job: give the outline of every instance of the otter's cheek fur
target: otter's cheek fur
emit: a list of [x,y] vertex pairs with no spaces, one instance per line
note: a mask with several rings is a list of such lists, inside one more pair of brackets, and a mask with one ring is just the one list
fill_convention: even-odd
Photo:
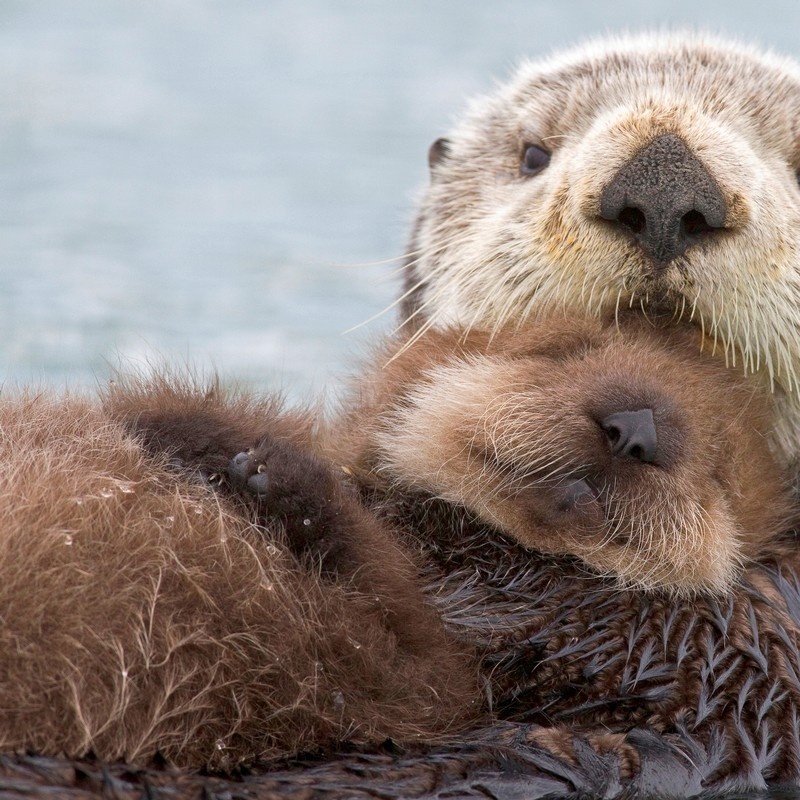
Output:
[[[796,171],[800,163],[800,74],[795,63],[712,38],[652,36],[597,42],[542,63],[524,64],[510,83],[492,96],[476,101],[439,150],[415,227],[407,264],[405,316],[418,330],[454,324],[495,331],[534,315],[556,311],[597,315],[633,307],[665,309],[700,326],[729,365],[757,375],[758,383],[789,394],[774,438],[792,462],[800,448],[800,198]],[[641,182],[656,181],[658,193],[674,193],[690,212],[698,180],[712,187],[720,199],[719,220],[704,207],[688,224],[685,247],[674,249],[661,262],[642,243],[642,228],[655,227],[664,220],[634,220],[604,211],[603,194],[631,164],[664,136],[685,148],[687,164],[664,176],[656,166]],[[548,151],[550,160],[537,174],[526,174],[520,162],[530,144]],[[638,198],[628,204],[638,210]]]

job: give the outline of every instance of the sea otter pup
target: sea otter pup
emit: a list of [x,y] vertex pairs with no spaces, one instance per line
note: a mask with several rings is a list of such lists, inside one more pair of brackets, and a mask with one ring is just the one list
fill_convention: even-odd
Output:
[[[772,413],[767,400],[710,356],[699,356],[694,334],[633,327],[628,335],[598,324],[560,321],[501,339],[429,337],[363,382],[361,405],[337,425],[340,446],[316,449],[310,417],[213,388],[201,392],[174,379],[112,387],[102,409],[84,400],[3,396],[0,408],[4,501],[0,509],[4,572],[0,593],[4,618],[0,673],[0,747],[143,761],[157,752],[179,765],[219,768],[344,741],[429,741],[475,724],[484,713],[478,667],[505,691],[509,673],[483,638],[458,634],[463,592],[448,593],[462,575],[464,547],[506,550],[520,582],[537,571],[533,545],[563,553],[583,546],[570,533],[580,528],[591,545],[579,554],[605,572],[619,568],[627,582],[679,588],[717,587],[729,580],[748,546],[778,550],[792,502],[763,434]],[[450,395],[441,437],[427,424],[443,393]],[[652,540],[653,511],[673,508],[657,529],[674,553]],[[499,637],[521,623],[520,599],[514,614],[495,629]],[[394,440],[386,434],[399,413],[411,426]],[[482,474],[492,493],[463,492]],[[539,462],[534,437],[545,437],[549,463]],[[419,583],[434,582],[432,602],[424,600]],[[685,380],[684,358],[693,365],[691,381]],[[442,475],[429,467],[441,457]]]
[[512,81],[474,105],[449,135],[430,148],[431,180],[420,206],[406,265],[404,319],[419,330],[454,324],[498,331],[536,314],[564,310],[581,315],[606,314],[629,306],[669,312],[697,323],[733,364],[775,390],[782,405],[775,440],[792,463],[800,453],[800,134],[800,68],[790,60],[706,36],[650,34],[597,41],[540,62],[523,64]]
[[625,586],[683,592],[728,590],[745,560],[768,555],[777,531],[786,530],[795,516],[784,478],[763,443],[774,416],[771,398],[726,371],[725,363],[700,352],[698,331],[661,328],[630,315],[616,332],[613,323],[545,319],[515,331],[506,330],[493,335],[477,332],[432,331],[408,349],[395,340],[384,352],[379,368],[359,381],[359,401],[334,430],[333,458],[369,480],[392,484],[396,492],[420,492],[466,509],[477,519],[539,552],[572,555]]
[[[553,318],[492,336],[475,331],[434,331],[408,348],[404,336],[388,342],[375,358],[375,367],[359,377],[357,397],[331,428],[322,451],[363,489],[377,481],[394,491],[420,493],[469,510],[479,521],[540,552],[574,556],[625,586],[683,592],[728,590],[745,560],[768,553],[778,531],[787,530],[795,516],[785,478],[763,442],[775,416],[771,398],[727,372],[724,362],[701,353],[696,330],[654,326],[630,314],[619,331],[614,324]],[[215,414],[181,405],[166,410],[163,397],[148,390],[112,394],[114,414],[127,421],[152,453],[166,453],[179,464],[251,506],[266,528],[270,518],[280,520],[289,542],[301,557],[319,563],[322,573],[347,578],[368,592],[377,580],[389,580],[385,554],[371,556],[386,533],[361,511],[326,464],[259,420],[247,420],[225,408]],[[381,596],[396,596],[403,579],[376,589]],[[398,627],[403,625],[403,612],[390,615]]]

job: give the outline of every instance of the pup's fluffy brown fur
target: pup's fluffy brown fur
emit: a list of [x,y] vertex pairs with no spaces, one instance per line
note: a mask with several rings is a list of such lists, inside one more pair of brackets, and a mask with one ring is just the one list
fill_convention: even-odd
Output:
[[[557,509],[561,480],[528,483],[529,439],[567,432],[585,454],[602,450],[597,425],[587,417],[596,402],[648,402],[669,412],[662,422],[677,442],[670,465],[628,464],[637,477],[615,477],[606,507],[619,506],[612,520],[595,528],[596,512],[583,527],[593,546],[580,556],[606,570],[631,570],[624,580],[685,588],[728,581],[740,546],[778,535],[788,512],[788,495],[762,437],[771,409],[721,365],[697,355],[694,338],[635,329],[627,338],[593,324],[563,323],[559,334],[542,327],[504,339],[432,337],[362,383],[361,403],[327,444],[330,460],[311,444],[317,436],[308,416],[281,412],[279,405],[183,384],[174,378],[115,386],[102,409],[80,398],[5,397],[0,407],[3,504],[0,510],[4,572],[0,593],[3,616],[0,682],[0,747],[144,761],[158,751],[179,765],[218,768],[343,741],[429,740],[472,723],[484,710],[473,656],[487,657],[483,637],[452,635],[420,594],[420,579],[433,582],[434,600],[446,618],[456,617],[464,595],[447,598],[451,576],[460,581],[464,548],[499,549],[497,568],[520,568],[519,581],[538,560],[485,523],[491,520],[526,545],[577,553],[582,544],[571,534],[576,512]],[[688,506],[677,496],[685,490],[707,518],[698,543],[680,543]],[[660,531],[678,558],[653,539],[644,543],[648,504],[676,510]],[[498,384],[509,379],[512,414],[495,414]],[[488,660],[485,668],[504,695],[511,673]],[[484,475],[493,489],[489,497],[469,490]],[[497,617],[497,635],[518,623],[519,607],[510,620]],[[676,365],[687,355],[694,363],[690,383]],[[664,481],[647,480],[644,468],[664,470]],[[609,538],[628,519],[625,544]],[[673,560],[663,571],[652,568],[656,555]],[[553,417],[552,430],[543,428],[543,406]],[[632,486],[641,482],[642,504],[637,507]],[[444,417],[430,418],[440,402]]]
[[[699,333],[691,328],[662,328],[629,314],[618,331],[613,324],[551,319],[495,334],[431,331],[411,349],[396,341],[383,354],[380,367],[359,382],[359,399],[344,425],[334,430],[333,457],[402,491],[419,491],[458,505],[532,549],[557,554],[571,554],[624,585],[681,592],[729,589],[744,560],[766,555],[777,531],[788,529],[794,516],[785,475],[764,441],[775,416],[771,399],[726,369],[724,362],[700,352]],[[650,461],[614,453],[602,421],[642,409],[652,410],[658,443]]]
[[[230,768],[240,763],[341,741],[413,740],[421,732],[427,737],[469,718],[476,687],[459,649],[444,636],[440,624],[416,594],[414,560],[390,541],[370,539],[371,557],[387,566],[376,583],[384,592],[380,598],[357,590],[357,581],[325,582],[289,554],[277,529],[267,538],[230,504],[169,466],[164,457],[145,454],[136,439],[94,404],[80,399],[31,395],[0,400],[0,467],[3,501],[0,505],[0,610],[0,748],[78,755],[93,752],[105,759],[145,761],[158,752],[178,765]],[[195,425],[184,431],[195,448],[231,419],[246,438],[266,429],[276,436],[302,437],[306,424],[296,417],[281,418],[276,406],[165,383],[148,387],[146,401],[133,390],[117,399],[167,412],[177,406]],[[432,650],[422,654],[418,642],[383,621],[389,611],[408,613],[410,607]],[[404,576],[400,592],[391,576]]]

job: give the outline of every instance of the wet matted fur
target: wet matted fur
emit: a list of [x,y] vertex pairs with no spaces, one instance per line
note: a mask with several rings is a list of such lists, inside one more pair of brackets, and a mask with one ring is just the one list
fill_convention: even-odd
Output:
[[477,331],[431,331],[409,346],[403,336],[389,343],[377,357],[377,366],[359,378],[356,397],[332,431],[330,457],[357,473],[363,481],[381,480],[398,492],[421,493],[467,509],[477,519],[537,551],[578,556],[596,572],[614,577],[621,585],[683,593],[728,590],[746,560],[775,553],[776,533],[790,528],[797,515],[786,472],[766,442],[776,412],[771,398],[728,369],[723,360],[703,352],[697,330],[629,314],[603,322],[552,317],[491,335]]
[[[299,566],[277,535],[269,540],[207,488],[177,473],[162,456],[146,457],[138,443],[95,404],[79,398],[4,394],[0,401],[0,469],[3,502],[0,506],[0,604],[3,620],[0,635],[0,746],[4,751],[30,748],[43,753],[94,753],[103,758],[144,762],[159,752],[175,764],[219,768],[342,740],[414,739],[421,730],[427,736],[469,716],[474,684],[463,685],[463,657],[438,629],[432,612],[426,630],[438,654],[435,662],[398,645],[398,637],[383,624],[383,604],[346,583],[322,583],[315,573]],[[215,403],[241,425],[250,418],[278,433],[277,405],[220,396]],[[163,409],[173,397],[198,410],[212,395],[195,395],[174,385],[157,396]],[[298,417],[287,417],[282,423],[299,437],[305,429]],[[396,562],[397,549],[374,554]]]
[[[500,525],[507,519],[503,497],[477,501],[472,481],[465,487],[450,475],[453,458],[465,458],[470,448],[441,448],[444,429],[490,462],[471,467],[492,488],[491,466],[509,452],[523,455],[524,494],[535,482],[524,456],[538,451],[517,447],[525,396],[554,390],[569,418],[592,395],[580,365],[598,329],[585,321],[555,332],[551,322],[540,323],[533,349],[520,331],[504,331],[483,339],[474,333],[456,343],[445,333],[427,333],[428,347],[406,349],[378,374],[374,385],[361,389],[362,405],[348,425],[353,437],[338,458],[360,466],[367,501],[427,553],[429,589],[452,632],[481,651],[491,708],[499,718],[543,726],[514,734],[564,757],[570,765],[586,764],[587,748],[616,764],[621,778],[647,781],[653,742],[625,735],[639,726],[665,734],[662,745],[676,744],[685,768],[670,766],[674,790],[686,795],[711,786],[764,786],[767,781],[800,783],[800,580],[796,535],[773,538],[787,521],[786,486],[779,471],[757,488],[755,474],[746,479],[754,491],[749,497],[707,461],[708,473],[684,479],[698,485],[712,477],[742,502],[737,519],[749,518],[752,563],[732,591],[716,600],[704,593],[685,603],[668,592],[613,592],[614,582],[591,576],[579,561],[558,561],[536,556],[497,531],[487,536],[485,512],[494,513]],[[696,449],[724,447],[720,460],[735,471],[766,442],[745,443],[731,426],[770,422],[757,411],[762,394],[751,386],[738,401],[730,381],[746,383],[709,354],[694,357],[697,339],[685,331],[654,328],[628,319],[620,335],[630,332],[627,371],[609,357],[588,383],[597,393],[623,374],[636,406],[650,370],[676,408],[692,408],[691,396],[718,403],[724,393],[733,404],[719,417],[707,409],[725,433],[706,428],[684,433],[685,458]],[[497,408],[492,386],[475,379],[482,374],[481,354],[511,355],[519,380],[504,431],[495,427],[488,447],[481,446],[486,427],[458,430],[464,407]],[[671,349],[672,364],[635,349],[650,338]],[[524,363],[549,359],[545,379]],[[707,396],[699,383],[714,374],[720,382]],[[726,433],[743,447],[739,455],[723,446]],[[777,510],[772,538],[760,526]],[[780,486],[777,503],[766,496]],[[505,527],[514,537],[526,542],[516,529]],[[615,543],[605,538],[602,545],[613,551]],[[416,434],[416,450],[405,438]],[[680,551],[680,539],[670,539],[672,547]],[[663,563],[675,557],[661,553]]]

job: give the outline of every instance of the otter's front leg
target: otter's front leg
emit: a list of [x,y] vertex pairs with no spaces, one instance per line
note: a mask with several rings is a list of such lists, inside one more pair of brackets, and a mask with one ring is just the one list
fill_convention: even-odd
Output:
[[121,384],[109,391],[105,405],[111,418],[123,424],[138,441],[145,454],[163,461],[166,457],[188,480],[202,479],[215,491],[256,522],[265,538],[285,536],[287,545],[300,561],[352,594],[350,599],[364,610],[365,619],[377,616],[383,626],[394,632],[405,652],[426,657],[431,652],[451,652],[454,647],[435,612],[426,602],[419,585],[419,565],[391,528],[362,506],[358,493],[337,465],[314,452],[315,417],[307,413],[284,410],[278,399],[231,395],[221,391],[201,391],[172,380],[156,380],[150,384]]
[[144,453],[153,458],[166,459],[173,467],[189,476],[213,477],[224,476],[233,455],[257,443],[269,440],[284,441],[291,450],[311,450],[315,443],[321,416],[312,409],[288,409],[280,395],[256,396],[232,389],[228,391],[215,382],[201,384],[190,377],[165,371],[148,379],[121,376],[106,389],[103,405],[110,418],[124,427],[139,443]]
[[460,649],[449,639],[436,612],[425,600],[419,584],[419,566],[414,555],[402,543],[394,530],[362,505],[357,490],[333,462],[279,440],[267,439],[254,448],[235,454],[228,467],[228,491],[236,491],[240,499],[251,506],[261,527],[274,530],[277,522],[282,527],[289,547],[301,561],[327,579],[355,591],[368,615],[377,613],[386,627],[394,632],[402,646],[407,652],[428,658],[431,652],[445,653]]
[[370,556],[362,543],[393,538],[362,508],[356,492],[336,465],[313,452],[316,424],[311,414],[284,409],[274,397],[256,400],[245,395],[229,395],[219,390],[205,391],[176,382],[156,381],[151,384],[118,384],[109,393],[105,405],[111,416],[123,424],[151,458],[167,459],[173,468],[189,480],[200,480],[252,517],[264,530],[264,536],[276,536],[284,529],[288,546],[302,561],[321,566],[324,575],[353,575]]
[[[199,480],[238,506],[263,528],[266,536],[277,535],[284,530],[288,546],[301,560],[321,565],[324,574],[351,573],[357,569],[362,558],[358,544],[364,537],[365,520],[356,492],[344,482],[344,475],[336,466],[314,452],[309,421],[298,415],[263,406],[243,409],[220,398],[212,404],[194,395],[172,398],[173,403],[155,402],[158,397],[145,395],[127,409],[123,420],[148,454],[160,458],[167,457],[171,466],[189,480]],[[116,397],[117,408],[127,396]]]

